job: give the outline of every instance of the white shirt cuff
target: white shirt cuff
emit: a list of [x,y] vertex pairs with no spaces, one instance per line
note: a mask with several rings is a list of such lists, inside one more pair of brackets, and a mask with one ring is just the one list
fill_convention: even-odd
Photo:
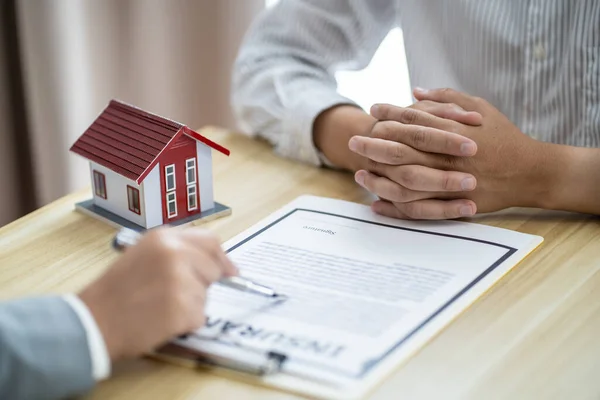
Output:
[[96,382],[106,379],[110,375],[111,369],[111,364],[109,355],[102,335],[91,313],[85,304],[81,301],[79,297],[73,294],[67,294],[62,297],[72,308],[79,318],[85,330],[89,349],[92,366],[92,375]]

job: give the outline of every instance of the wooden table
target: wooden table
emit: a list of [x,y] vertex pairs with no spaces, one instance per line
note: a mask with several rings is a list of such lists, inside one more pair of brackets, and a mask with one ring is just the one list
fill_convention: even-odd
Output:
[[[505,212],[474,218],[477,222],[544,236],[544,244],[509,274],[375,391],[370,398],[377,399],[417,398],[504,399],[508,398],[557,399],[600,398],[600,219],[576,214],[513,209]],[[0,229],[0,299],[43,293],[77,291],[101,273],[116,257],[107,245],[115,231],[111,227],[74,211],[73,204],[90,196],[89,190],[84,190],[61,199]],[[312,194],[368,203],[369,198],[347,174],[322,170],[277,158],[268,145],[210,127],[207,136],[233,150],[230,158],[216,154],[214,164],[216,199],[232,207],[234,215],[206,224],[225,240],[248,227],[301,194]],[[113,378],[99,385],[90,395],[91,399],[297,399],[297,396],[147,359],[117,364]]]

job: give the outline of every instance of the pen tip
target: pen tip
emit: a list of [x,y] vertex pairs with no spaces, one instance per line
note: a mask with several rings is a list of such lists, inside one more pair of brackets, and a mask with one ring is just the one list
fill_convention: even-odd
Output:
[[275,293],[271,295],[271,299],[272,298],[278,301],[284,301],[288,299],[288,296],[283,294]]

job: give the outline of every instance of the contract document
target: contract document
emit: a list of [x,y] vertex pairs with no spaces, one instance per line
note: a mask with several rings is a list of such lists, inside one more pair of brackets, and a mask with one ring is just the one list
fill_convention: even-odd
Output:
[[473,223],[450,221],[403,221],[376,215],[366,206],[338,200],[303,196],[223,245],[243,276],[287,295],[288,299],[277,301],[238,291],[216,284],[209,289],[205,327],[189,336],[175,341],[177,345],[200,351],[221,346],[232,353],[247,347],[257,354],[275,353],[286,356],[277,372],[258,377],[263,383],[320,398],[361,398],[455,318],[543,241],[540,237]]

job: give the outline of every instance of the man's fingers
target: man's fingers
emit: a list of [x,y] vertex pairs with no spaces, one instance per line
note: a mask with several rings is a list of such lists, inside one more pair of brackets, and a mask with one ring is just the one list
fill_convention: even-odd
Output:
[[469,200],[434,200],[429,199],[425,200],[420,200],[408,203],[392,203],[385,201],[375,201],[372,205],[372,210],[379,214],[391,217],[403,219],[419,219],[434,220],[453,219],[471,216],[476,213],[476,206],[474,202]]
[[456,104],[452,103],[443,103],[427,100],[419,101],[409,107],[412,108],[427,112],[438,117],[453,120],[460,123],[475,126],[480,126],[483,121],[483,117],[477,112],[465,110]]
[[350,138],[349,145],[350,150],[371,160],[380,163],[392,165],[419,164],[423,164],[427,165],[429,160],[430,156],[405,144],[394,141],[377,138],[370,138],[359,136]]
[[224,271],[224,275],[228,277],[232,276],[236,276],[239,275],[239,270],[231,260],[225,252],[221,251],[222,252],[219,252],[218,256],[220,260],[219,262],[225,267]]
[[356,182],[378,196],[395,202],[408,202],[420,199],[443,196],[445,192],[462,192],[475,190],[477,180],[472,175],[464,173],[451,171],[443,171],[417,165],[408,165],[396,167],[386,167],[386,173],[379,175],[363,170],[357,171],[355,175]]
[[411,219],[406,215],[399,210],[394,204],[388,201],[382,200],[377,200],[371,205],[371,209],[376,213],[385,216],[398,219]]
[[[415,152],[410,151],[407,147],[429,153],[435,153],[456,156],[473,156],[477,151],[477,146],[474,141],[461,135],[432,128],[402,124],[394,121],[379,121],[372,130],[372,137],[356,136],[352,137],[349,142],[349,148],[356,153],[368,158],[372,158],[377,161],[397,165],[402,158],[417,156]],[[394,142],[406,145],[402,146],[395,145]]]
[[219,280],[224,276],[223,266],[213,258],[215,257],[205,252],[197,252],[189,251],[190,256],[189,261],[192,272],[197,279],[201,282],[204,287],[207,287]]
[[369,172],[360,169],[355,175],[355,180],[363,187],[379,197],[392,201],[401,203],[424,199],[432,196],[432,193],[415,191],[404,187],[395,182],[385,177],[378,176]]
[[177,325],[181,325],[182,329],[178,330],[177,334],[179,335],[188,333],[196,330],[200,328],[204,325],[206,319],[203,306],[198,306],[206,304],[207,292],[207,286],[204,282],[199,282],[192,275],[189,279],[188,285],[186,285],[187,290],[178,293],[180,306],[179,313],[182,322]]
[[467,111],[472,111],[481,112],[486,103],[483,99],[466,94],[450,88],[432,89],[414,88],[413,93],[417,100],[429,100],[441,103],[454,103],[461,107]]
[[477,147],[474,141],[461,135],[452,132],[458,130],[461,124],[457,122],[437,117],[424,111],[411,108],[405,108],[384,104],[376,104],[371,109],[371,114],[379,120],[372,129],[371,137],[395,141],[423,151],[443,154],[463,156],[471,156],[475,154]]
[[475,189],[476,185],[476,180],[474,176],[470,174],[461,172],[440,170],[420,165],[405,165],[403,166],[391,167],[386,175],[390,179],[406,188],[419,191],[436,192],[456,192],[471,191]]
[[426,112],[412,108],[402,107],[392,105],[390,104],[380,103],[372,105],[370,112],[373,117],[381,121],[395,121],[407,125],[416,125],[441,129],[448,129],[456,125],[453,121],[437,117]]
[[218,237],[207,230],[194,228],[184,230],[180,233],[183,240],[189,245],[197,249],[198,251],[205,252],[210,255],[222,272],[223,276],[232,276],[238,274],[238,270],[224,252]]

